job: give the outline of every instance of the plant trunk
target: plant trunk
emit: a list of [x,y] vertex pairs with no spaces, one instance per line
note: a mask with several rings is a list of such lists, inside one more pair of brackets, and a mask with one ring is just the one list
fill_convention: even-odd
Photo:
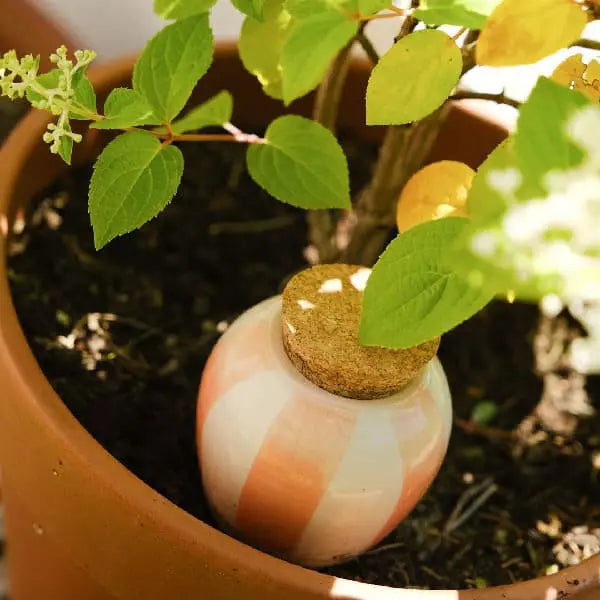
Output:
[[350,240],[341,257],[343,262],[370,266],[376,262],[395,225],[396,204],[401,191],[408,180],[424,163],[437,136],[439,126],[445,114],[445,108],[442,107],[421,121],[410,126],[390,126],[386,134],[372,180],[368,186],[361,192],[350,219]]
[[[350,64],[350,59],[353,42],[352,40],[338,55],[332,63],[317,92],[312,118],[334,133],[337,120],[338,110]],[[337,221],[335,212],[328,210],[310,210],[307,215],[310,243],[317,249],[319,263],[334,262],[339,254],[339,250],[336,243],[336,225]]]

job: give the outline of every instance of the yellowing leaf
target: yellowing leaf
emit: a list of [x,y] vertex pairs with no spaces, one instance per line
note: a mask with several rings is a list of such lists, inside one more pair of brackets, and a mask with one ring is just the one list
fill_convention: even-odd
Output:
[[412,176],[404,188],[399,199],[397,209],[397,219],[398,229],[403,232],[423,222],[449,216],[467,216],[466,209],[467,196],[475,173],[470,167],[463,163],[455,161],[440,161],[425,167]]
[[283,0],[267,0],[263,5],[264,13],[262,22],[249,16],[244,21],[238,42],[239,54],[245,68],[251,73],[256,76],[266,94],[274,98],[279,99],[283,98],[282,81],[281,54],[292,20],[290,15],[284,7]]
[[504,0],[489,17],[477,43],[476,55],[477,63],[481,65],[498,66],[511,66],[534,63],[562,48],[566,47],[579,38],[587,22],[587,17],[581,5],[572,0]]
[[586,71],[583,76],[584,80],[591,85],[600,83],[600,62],[597,60],[591,60]]
[[600,102],[600,63],[597,61],[593,61],[587,66],[582,59],[582,54],[576,54],[568,58],[560,64],[552,74],[551,79],[567,87],[580,91],[593,101]]

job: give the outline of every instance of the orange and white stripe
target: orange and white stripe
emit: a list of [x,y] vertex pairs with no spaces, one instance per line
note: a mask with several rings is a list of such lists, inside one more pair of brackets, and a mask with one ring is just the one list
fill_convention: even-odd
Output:
[[197,431],[198,447],[204,486],[211,507],[224,529],[252,545],[297,563],[315,567],[339,562],[365,551],[389,533],[409,512],[426,491],[442,463],[451,429],[451,399],[445,375],[437,358],[430,362],[419,377],[402,391],[386,399],[366,401],[338,397],[319,388],[300,375],[286,355],[281,341],[280,296],[255,306],[234,322],[218,342],[205,368],[199,394]]

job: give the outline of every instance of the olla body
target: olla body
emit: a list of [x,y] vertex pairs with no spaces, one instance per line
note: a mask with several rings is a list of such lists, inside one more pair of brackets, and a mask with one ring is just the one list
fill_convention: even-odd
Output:
[[261,302],[237,319],[226,331],[211,354],[204,371],[199,396],[197,426],[198,450],[204,487],[212,511],[224,530],[249,544],[296,563],[316,567],[341,562],[372,547],[392,531],[422,497],[438,471],[446,451],[451,427],[451,400],[446,378],[440,362],[435,356],[406,387],[389,397],[375,400],[357,400],[328,393],[301,375],[287,356],[282,343],[281,296]]

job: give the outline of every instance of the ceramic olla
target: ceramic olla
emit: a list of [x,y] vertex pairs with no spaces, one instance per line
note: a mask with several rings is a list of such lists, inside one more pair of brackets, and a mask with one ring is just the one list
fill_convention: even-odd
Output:
[[385,397],[371,400],[349,398],[327,392],[302,375],[287,355],[282,338],[282,296],[266,300],[246,312],[230,326],[214,348],[203,373],[198,406],[197,439],[204,489],[215,518],[225,531],[254,546],[296,563],[316,567],[337,563],[364,552],[388,535],[418,502],[434,478],[445,455],[451,428],[451,399],[443,368],[435,355],[402,390]]

